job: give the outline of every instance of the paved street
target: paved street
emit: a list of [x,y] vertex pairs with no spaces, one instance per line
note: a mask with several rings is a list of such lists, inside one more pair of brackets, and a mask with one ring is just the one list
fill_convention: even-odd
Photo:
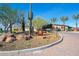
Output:
[[61,55],[66,56],[68,56],[77,55],[78,57],[79,53],[79,33],[63,33],[64,37],[63,41],[60,43],[49,48],[39,51],[38,51],[31,53],[24,53],[19,55],[26,55],[39,56],[61,56],[59,55],[63,56]]

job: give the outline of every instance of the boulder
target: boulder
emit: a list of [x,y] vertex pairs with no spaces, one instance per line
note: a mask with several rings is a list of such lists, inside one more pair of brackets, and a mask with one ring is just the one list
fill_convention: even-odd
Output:
[[16,39],[16,37],[11,33],[4,33],[4,34],[0,36],[0,42],[4,41],[7,42],[15,41]]
[[43,30],[39,29],[37,33],[39,37],[40,36],[43,36]]
[[10,33],[6,33],[6,37],[7,37],[5,41],[6,42],[12,42],[16,40],[16,37],[13,35],[15,34],[13,34],[9,32]]
[[16,40],[29,40],[30,38],[28,35],[24,34],[19,34],[17,35],[16,36]]
[[26,40],[30,40],[30,36],[26,35],[24,35],[24,39]]
[[16,38],[14,37],[9,36],[11,37],[7,37],[5,41],[6,42],[12,42],[16,40]]
[[7,40],[6,39],[6,35],[4,34],[0,36],[0,42]]
[[16,35],[16,40],[20,40],[24,39],[24,34],[20,34]]

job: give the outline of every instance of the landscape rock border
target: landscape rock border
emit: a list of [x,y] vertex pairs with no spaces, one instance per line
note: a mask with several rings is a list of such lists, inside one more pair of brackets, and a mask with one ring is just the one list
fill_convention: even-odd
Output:
[[63,35],[59,33],[58,34],[60,35],[60,39],[50,44],[38,47],[34,48],[25,49],[19,50],[7,51],[0,51],[0,55],[18,55],[24,52],[29,53],[27,52],[32,52],[41,50],[47,48],[48,48],[57,44],[63,41]]

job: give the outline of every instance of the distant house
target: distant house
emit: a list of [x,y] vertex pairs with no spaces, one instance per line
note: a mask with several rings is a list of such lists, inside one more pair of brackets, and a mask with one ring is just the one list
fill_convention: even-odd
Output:
[[53,24],[55,25],[51,24],[46,24],[48,25],[45,25],[41,28],[45,30],[48,29],[55,29],[53,30],[61,29],[59,30],[64,31],[64,25],[65,27],[65,29],[66,31],[71,29],[72,31],[72,27],[66,25]]
[[[25,31],[29,31],[29,26],[26,25],[25,27]],[[37,29],[33,27],[33,31],[37,32]]]
[[21,25],[19,24],[13,24],[12,29],[13,32],[21,32],[22,30],[21,29]]
[[77,28],[73,27],[72,30],[75,31],[79,31],[79,27]]

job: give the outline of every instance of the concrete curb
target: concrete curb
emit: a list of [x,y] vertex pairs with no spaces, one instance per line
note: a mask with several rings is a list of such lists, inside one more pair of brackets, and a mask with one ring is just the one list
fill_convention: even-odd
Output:
[[79,32],[66,32],[69,33],[79,33]]
[[27,52],[32,52],[40,50],[47,48],[48,48],[59,43],[63,41],[63,35],[59,34],[61,38],[57,41],[56,41],[53,43],[39,47],[35,48],[24,49],[20,50],[8,51],[0,51],[0,55],[18,55],[24,52],[29,53]]

